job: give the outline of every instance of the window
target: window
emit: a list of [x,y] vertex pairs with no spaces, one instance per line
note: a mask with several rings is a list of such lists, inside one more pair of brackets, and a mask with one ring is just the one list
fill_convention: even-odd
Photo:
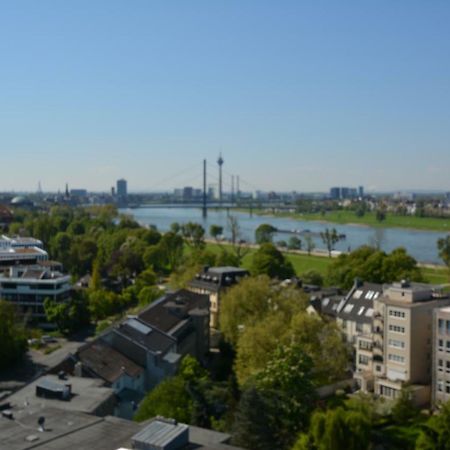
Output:
[[405,318],[405,312],[400,310],[390,309],[389,312],[389,316],[392,317],[403,319]]
[[446,341],[446,352],[449,353],[450,353],[450,341]]
[[405,342],[398,340],[393,339],[389,339],[388,341],[388,345],[395,348],[401,348],[401,349],[405,348]]
[[438,361],[438,371],[443,371],[443,361],[444,360],[440,359]]
[[363,365],[367,365],[369,362],[370,358],[368,356],[364,355],[359,355],[359,360],[358,358],[359,363]]
[[403,327],[395,325],[390,324],[389,327],[389,331],[392,331],[398,333],[404,334],[405,332],[405,327]]
[[388,354],[388,360],[391,361],[402,364],[404,364],[405,360],[406,359],[402,356],[395,354]]
[[450,381],[446,381],[445,393],[446,392],[448,394],[450,394]]
[[439,334],[444,334],[445,330],[445,325],[444,327],[445,321],[442,319],[438,319],[438,324]]
[[350,313],[352,310],[354,306],[354,304],[349,304],[345,306],[344,311],[346,313]]
[[437,388],[439,392],[442,392],[443,390],[443,382],[442,380],[438,380],[437,383]]
[[446,322],[446,333],[449,334],[450,334],[450,322],[448,319]]
[[439,351],[443,351],[444,350],[443,347],[444,343],[443,345],[443,339],[439,339],[438,342],[438,349]]
[[446,373],[450,373],[450,361],[446,361]]

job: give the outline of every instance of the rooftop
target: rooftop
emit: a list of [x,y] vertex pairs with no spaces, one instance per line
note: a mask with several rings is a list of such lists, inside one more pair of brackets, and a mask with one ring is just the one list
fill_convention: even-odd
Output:
[[113,383],[125,373],[133,379],[143,373],[143,369],[124,355],[120,353],[99,339],[79,349],[78,356],[83,365],[89,369],[101,378],[111,383]]
[[[114,391],[110,388],[103,386],[103,381],[98,379],[81,377],[67,376],[65,380],[61,380],[55,375],[47,375],[32,382],[6,399],[11,405],[19,408],[26,404],[29,410],[46,407],[55,407],[70,411],[78,411],[90,413],[94,413],[100,405],[114,397]],[[36,396],[36,386],[44,380],[47,380],[54,383],[61,384],[70,384],[72,391],[72,398],[68,401],[39,397]]]
[[173,329],[182,321],[189,318],[189,314],[194,312],[198,308],[203,309],[207,309],[209,304],[209,296],[195,293],[184,289],[166,295],[155,301],[139,314],[138,318],[147,324],[170,334]]
[[151,327],[146,324],[137,318],[130,317],[116,327],[113,332],[116,332],[136,343],[144,347],[149,351],[155,353],[159,352],[164,353],[170,349],[176,342],[175,339],[155,327]]

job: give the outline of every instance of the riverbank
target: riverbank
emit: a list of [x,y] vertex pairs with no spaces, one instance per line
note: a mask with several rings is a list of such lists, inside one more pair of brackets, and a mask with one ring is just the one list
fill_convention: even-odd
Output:
[[[341,210],[331,211],[324,214],[318,213],[296,213],[261,210],[253,209],[251,213],[261,216],[268,216],[286,218],[298,220],[351,225],[356,225],[381,228],[401,228],[413,230],[419,230],[443,232],[450,232],[450,218],[436,218],[396,215],[388,212],[385,220],[380,222],[377,220],[374,212],[367,212],[361,217],[356,216],[355,211]],[[240,208],[235,209],[241,212],[249,212],[249,209]]]
[[[297,275],[301,276],[301,274],[309,270],[314,270],[320,273],[321,275],[326,276],[328,268],[337,254],[334,254],[332,258],[328,257],[327,252],[315,251],[309,256],[306,251],[290,250],[281,250],[292,264]],[[448,269],[444,266],[428,264],[419,264],[426,282],[433,284],[446,284],[450,282]],[[251,268],[252,257],[258,246],[253,244],[247,244],[250,252],[243,258],[243,267],[249,269]],[[221,245],[229,246],[232,245],[226,242],[218,244],[212,241],[207,241],[207,248],[214,252],[218,252]]]

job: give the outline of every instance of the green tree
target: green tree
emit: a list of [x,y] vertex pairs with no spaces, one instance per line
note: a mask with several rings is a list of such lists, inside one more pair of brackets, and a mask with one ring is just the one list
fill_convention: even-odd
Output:
[[210,226],[209,234],[217,241],[219,240],[220,236],[224,235],[223,234],[223,227],[218,225],[214,225],[214,224]]
[[301,239],[296,236],[291,236],[288,241],[287,245],[289,249],[294,250],[301,250],[302,246],[302,242]]
[[264,391],[269,390],[273,390],[279,393],[281,402],[280,407],[280,412],[283,422],[286,426],[285,435],[285,439],[288,443],[292,443],[291,438],[306,428],[316,397],[316,393],[312,375],[313,363],[310,357],[306,355],[301,345],[297,343],[293,343],[285,346],[279,345],[272,354],[264,369],[256,375],[255,383],[258,388]]
[[405,279],[413,281],[423,281],[423,277],[415,259],[406,253],[405,249],[401,248],[396,249],[389,254],[367,246],[363,246],[348,254],[342,254],[331,263],[328,269],[327,280],[330,285],[340,286],[344,288],[350,288],[353,284],[355,278],[359,278],[368,282],[378,283],[383,284]]
[[286,259],[284,255],[271,243],[263,243],[258,249],[253,256],[251,273],[254,275],[266,275],[272,278],[286,279],[295,275],[294,269],[290,261]]
[[314,250],[316,246],[314,241],[313,238],[310,233],[307,233],[305,236],[306,249],[309,256],[312,252]]
[[329,257],[331,257],[331,253],[334,249],[335,248],[335,244],[341,240],[340,236],[335,228],[331,229],[331,230],[327,228],[326,229],[325,231],[320,233],[321,238],[328,251]]
[[77,331],[82,327],[88,325],[90,320],[90,314],[83,294],[77,293],[67,302],[58,303],[48,298],[44,302],[44,309],[48,322],[56,324],[59,331],[64,334],[68,334]]
[[96,322],[114,314],[120,311],[122,305],[120,299],[118,295],[110,291],[102,290],[91,290],[88,294],[88,308],[92,318]]
[[278,345],[298,344],[307,355],[312,359],[314,366],[314,379],[317,384],[322,385],[341,379],[349,365],[349,351],[347,346],[343,341],[340,331],[333,322],[324,322],[316,316],[309,315],[303,308],[297,306],[294,302],[283,310],[283,301],[279,299],[270,312],[265,315],[263,319],[251,321],[244,327],[239,336],[236,348],[235,370],[239,383],[242,387],[250,378],[265,368],[271,355]]
[[139,422],[149,419],[158,415],[174,419],[184,423],[189,423],[193,408],[193,403],[191,397],[186,389],[185,382],[182,377],[175,376],[164,380],[153,389],[142,401],[133,419]]
[[5,369],[21,360],[27,349],[27,343],[25,329],[19,322],[13,305],[0,299],[0,369]]
[[200,365],[196,359],[190,356],[185,356],[182,361],[177,375],[164,380],[148,393],[141,403],[133,419],[139,422],[149,419],[158,415],[174,419],[181,422],[190,423],[195,409],[195,400],[192,395],[192,388],[198,383],[202,383],[208,379],[207,373]]
[[421,427],[421,431],[416,442],[416,450],[450,450],[450,401],[441,406],[439,413],[433,416]]
[[234,265],[238,267],[241,265],[243,259],[250,251],[250,249],[242,238],[240,226],[237,217],[230,214],[227,219],[227,226],[231,236],[231,239],[230,239],[234,255],[235,255],[236,259],[235,258],[236,263]]
[[184,238],[187,245],[195,249],[203,249],[205,246],[205,230],[201,225],[197,223],[189,222],[181,226],[181,233]]
[[323,281],[323,276],[318,271],[314,270],[311,269],[301,274],[301,279],[304,285],[305,284],[310,285],[323,286],[324,280]]
[[370,423],[367,419],[361,412],[349,411],[339,407],[325,412],[318,410],[312,416],[308,434],[301,434],[298,439],[292,450],[340,450],[344,449],[353,450],[368,450],[370,447],[371,427]]
[[233,437],[232,441],[234,445],[238,445],[248,449],[257,450],[268,450],[281,449],[278,435],[279,431],[284,429],[279,414],[279,403],[278,398],[275,392],[264,392],[254,387],[248,387],[242,394],[235,417],[232,433]]
[[277,230],[276,228],[269,224],[261,224],[256,228],[255,233],[255,241],[257,244],[272,243],[274,234]]
[[444,238],[440,238],[437,242],[437,245],[440,257],[450,270],[450,235],[449,235]]
[[243,280],[226,291],[221,301],[220,328],[226,340],[234,345],[236,344],[240,333],[240,329],[253,322],[262,319],[266,314],[270,307],[268,300],[271,290],[269,277],[264,276],[258,277],[248,277]]
[[138,299],[140,307],[141,306],[145,306],[150,304],[158,298],[161,297],[161,290],[156,287],[152,286],[146,286],[141,289],[138,294]]
[[419,411],[412,401],[412,395],[411,390],[407,387],[403,387],[400,392],[399,396],[396,400],[394,405],[392,409],[392,416],[395,422],[399,424],[405,424],[419,415]]
[[164,234],[159,244],[158,244],[161,254],[162,260],[169,270],[171,272],[178,267],[182,263],[183,249],[183,238],[177,234],[171,231]]
[[386,211],[383,209],[377,209],[376,212],[375,216],[377,221],[380,222],[384,221],[386,218]]

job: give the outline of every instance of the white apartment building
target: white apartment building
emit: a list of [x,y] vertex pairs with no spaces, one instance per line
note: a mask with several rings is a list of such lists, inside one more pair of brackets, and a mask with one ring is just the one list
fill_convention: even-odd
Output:
[[43,305],[45,299],[49,298],[57,302],[64,302],[69,300],[71,291],[70,276],[61,273],[39,265],[22,266],[17,265],[10,267],[2,273],[0,273],[0,298],[10,302],[18,306],[23,314],[30,314],[30,318],[40,321],[45,321],[45,313]]

